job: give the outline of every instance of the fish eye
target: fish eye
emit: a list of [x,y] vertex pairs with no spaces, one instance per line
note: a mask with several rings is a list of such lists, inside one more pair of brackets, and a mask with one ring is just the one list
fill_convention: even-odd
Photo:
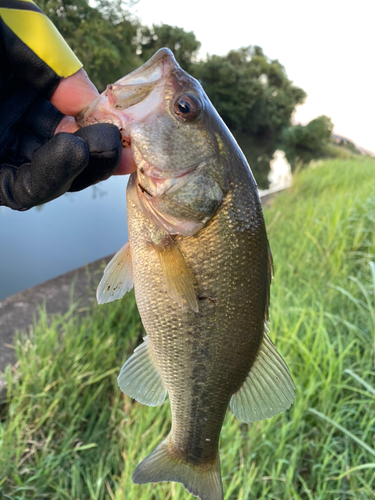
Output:
[[191,121],[199,115],[200,109],[200,104],[197,98],[190,94],[185,94],[178,97],[174,104],[174,112],[178,117],[184,121]]

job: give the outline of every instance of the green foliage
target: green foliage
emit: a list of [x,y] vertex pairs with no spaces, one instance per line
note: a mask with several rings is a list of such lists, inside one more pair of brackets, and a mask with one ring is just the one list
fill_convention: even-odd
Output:
[[[289,192],[279,195],[265,213],[276,272],[271,289],[271,337],[288,364],[296,384],[296,399],[290,410],[272,419],[248,425],[239,422],[228,412],[221,435],[220,450],[225,499],[252,500],[328,500],[347,499],[374,500],[375,482],[374,470],[375,398],[374,351],[375,325],[375,219],[375,199],[373,187],[374,159],[359,158],[346,161],[331,160],[299,172]],[[142,329],[132,295],[120,301],[88,310],[85,317],[80,317],[75,309],[66,315],[48,321],[44,312],[27,340],[24,336],[16,345],[19,364],[14,371],[8,370],[9,400],[0,409],[0,497],[14,500],[67,499],[94,500],[136,498],[143,500],[193,500],[180,484],[134,485],[130,477],[136,465],[167,435],[170,425],[169,403],[153,408],[145,407],[122,395],[116,385],[116,376],[122,364],[140,340]]]
[[344,148],[350,151],[355,154],[361,154],[361,151],[356,147],[355,143],[354,143],[348,139],[344,138],[343,138],[337,142],[337,140],[338,136],[334,136],[336,137],[333,137],[335,144],[339,147]]
[[358,149],[356,145],[351,141],[345,138],[338,139],[340,137],[332,133],[332,139],[331,143],[328,147],[328,154],[330,157],[345,158],[352,158],[358,155],[363,155],[362,151]]
[[151,57],[161,47],[170,47],[181,67],[199,79],[220,115],[232,131],[248,159],[260,187],[268,187],[269,162],[280,143],[283,130],[290,125],[290,118],[296,106],[304,101],[306,94],[289,80],[283,67],[278,61],[267,58],[260,47],[254,46],[231,51],[225,56],[209,56],[207,60],[197,63],[196,59],[200,44],[193,32],[186,32],[181,28],[163,24],[150,27],[143,26],[131,16],[122,0],[97,0],[93,5],[87,0],[41,0],[38,4],[51,19],[83,64],[91,79],[100,91],[133,70]]
[[103,494],[108,492],[106,480],[114,475],[119,475],[124,463],[123,430],[119,417],[123,402],[122,394],[116,387],[116,378],[126,353],[134,348],[137,340],[141,339],[142,331],[133,296],[128,296],[123,302],[103,310],[96,308],[85,318],[78,317],[76,304],[66,315],[48,320],[45,311],[40,310],[40,319],[29,336],[21,336],[16,345],[20,364],[15,379],[8,370],[7,377],[9,384],[9,406],[0,407],[0,498],[23,499],[64,499],[109,498]]
[[96,3],[96,7],[91,6],[88,0],[80,0],[73,2],[69,0],[42,0],[37,3],[53,22],[83,64],[91,79],[101,92],[108,83],[112,83],[140,65],[141,61],[137,55],[134,43],[139,25],[130,15],[124,7],[121,0],[114,1],[100,0]]
[[336,145],[335,143],[331,142],[326,146],[327,155],[326,156],[330,158],[349,159],[353,158],[358,155],[361,155],[361,152],[356,152],[343,146]]
[[333,127],[333,123],[329,117],[323,115],[309,122],[306,126],[298,125],[291,127],[285,129],[283,133],[283,147],[289,162],[293,170],[298,163],[306,164],[315,159],[329,156],[335,152],[328,149],[331,144],[331,139]]
[[[305,92],[296,86],[288,79],[284,68],[278,61],[267,58],[260,47],[254,46],[231,51],[225,56],[209,56],[207,60],[196,65],[194,69],[194,75],[198,77],[212,102],[225,122],[232,131],[245,153],[254,172],[263,171],[266,179],[269,169],[269,162],[281,138],[283,129],[290,125],[291,116],[297,104],[301,104],[306,96]],[[257,180],[262,188],[261,179],[256,175]]]
[[141,28],[138,36],[139,42],[138,49],[143,60],[146,61],[159,49],[165,47],[169,48],[173,51],[177,61],[184,70],[191,72],[196,56],[201,44],[196,38],[194,32],[186,32],[181,28],[163,24],[159,25],[161,26],[153,25],[152,29],[145,27]]

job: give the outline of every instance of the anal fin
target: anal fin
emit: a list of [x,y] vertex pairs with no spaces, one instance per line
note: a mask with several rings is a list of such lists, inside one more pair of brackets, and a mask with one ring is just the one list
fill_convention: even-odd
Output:
[[143,343],[136,348],[130,358],[126,361],[121,370],[117,380],[120,390],[137,401],[150,406],[155,406],[164,401],[167,393],[153,359],[152,353],[146,336]]
[[129,243],[128,241],[114,256],[108,264],[105,270],[102,278],[98,286],[96,295],[98,304],[103,304],[122,298],[126,293],[132,289],[133,285],[132,261]]
[[247,422],[253,422],[265,419],[270,418],[288,409],[292,404],[295,395],[294,386],[289,370],[285,362],[276,349],[276,348],[265,331],[263,341],[256,359],[245,381],[242,386],[232,397],[230,403],[230,410],[238,419]]

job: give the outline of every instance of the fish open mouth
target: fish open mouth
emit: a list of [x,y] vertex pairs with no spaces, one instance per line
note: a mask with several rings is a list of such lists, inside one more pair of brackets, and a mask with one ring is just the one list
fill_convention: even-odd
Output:
[[123,148],[127,148],[131,147],[131,138],[121,126],[119,129],[119,131],[120,131]]
[[81,127],[100,122],[104,122],[111,123],[117,126],[122,134],[124,148],[130,145],[128,134],[120,129],[127,130],[129,122],[133,120],[139,121],[144,118],[153,111],[154,106],[150,106],[150,99],[155,93],[160,100],[161,91],[163,87],[163,83],[171,71],[179,67],[172,52],[168,49],[164,48],[159,50],[153,57],[139,68],[114,83],[107,86],[106,90],[84,109],[76,118],[77,125]]

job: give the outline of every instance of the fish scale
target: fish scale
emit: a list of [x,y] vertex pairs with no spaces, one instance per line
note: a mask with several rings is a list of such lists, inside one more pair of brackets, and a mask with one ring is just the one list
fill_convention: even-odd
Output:
[[[199,313],[185,311],[169,297],[157,258],[152,249],[149,235],[152,230],[152,223],[142,211],[134,214],[139,209],[128,193],[128,221],[129,239],[132,257],[136,298],[141,317],[150,341],[161,376],[170,398],[172,415],[171,445],[194,461],[216,459],[217,447],[222,423],[230,397],[242,384],[257,353],[263,334],[264,313],[266,305],[266,295],[262,277],[266,273],[267,259],[266,235],[264,225],[257,222],[251,226],[251,232],[243,230],[243,225],[251,223],[251,213],[248,208],[243,212],[236,212],[236,197],[230,191],[221,208],[211,222],[193,238],[176,237],[176,241],[188,265],[192,269],[197,293],[217,299],[215,304],[208,299],[199,302]],[[253,200],[254,209],[261,213],[259,200]],[[228,230],[228,219],[233,227]],[[241,189],[232,192],[241,195]],[[252,265],[248,266],[251,253]],[[176,324],[180,331],[175,334]],[[202,436],[200,440],[196,440],[196,435]],[[184,395],[183,401],[179,396]]]
[[223,422],[228,406],[236,417],[246,422],[252,422],[274,416],[290,407],[294,397],[294,385],[286,365],[268,336],[265,325],[268,319],[269,293],[273,267],[257,186],[243,154],[197,81],[181,69],[168,49],[161,49],[144,65],[112,86],[82,114],[83,124],[103,120],[120,124],[134,155],[138,171],[130,176],[127,191],[127,209],[129,242],[122,247],[107,266],[97,292],[99,304],[120,298],[134,286],[137,305],[147,335],[121,369],[118,381],[121,390],[141,403],[156,406],[163,402],[168,392],[172,416],[171,433],[136,468],[132,477],[135,483],[170,481],[181,482],[189,492],[203,500],[223,500],[218,443]]

